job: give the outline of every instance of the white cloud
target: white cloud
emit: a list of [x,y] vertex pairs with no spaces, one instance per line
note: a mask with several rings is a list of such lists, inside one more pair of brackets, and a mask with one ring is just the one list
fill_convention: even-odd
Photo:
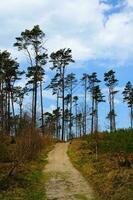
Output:
[[[13,54],[19,56],[13,49],[12,45],[15,40],[14,38],[20,34],[25,28],[31,28],[35,24],[40,24],[41,28],[46,32],[48,41],[47,42],[47,46],[50,52],[55,49],[65,47],[70,47],[73,51],[74,59],[78,60],[99,59],[104,58],[117,60],[115,61],[124,64],[127,60],[132,59],[133,51],[133,41],[132,37],[133,33],[133,15],[132,11],[133,1],[131,0],[124,0],[127,4],[124,9],[117,13],[113,13],[109,16],[105,26],[104,23],[105,19],[104,12],[114,8],[111,4],[99,3],[99,0],[69,0],[65,1],[57,0],[56,1],[50,0],[28,0],[30,1],[22,0],[3,0],[0,5],[0,21],[2,29],[0,31],[0,40],[1,48],[7,48],[15,53]],[[24,58],[21,55],[19,59],[20,61]]]
[[127,3],[129,7],[133,7],[133,1],[131,0],[126,0]]
[[79,59],[84,60],[89,59],[94,57],[94,56],[91,49],[85,44],[81,43],[81,41],[79,39],[69,38],[62,37],[61,35],[56,35],[56,36],[52,38],[52,39],[47,42],[47,46],[52,48],[48,50],[51,51],[49,52],[55,51],[61,48],[71,48],[73,51],[73,58],[76,60],[81,60]]
[[125,13],[127,12],[123,13],[115,14],[114,15],[110,17],[106,24],[106,27],[102,30],[101,30],[97,36],[97,45],[99,45],[99,50],[100,48],[102,55],[104,52],[105,57],[115,58],[119,60],[127,60],[133,53],[133,38],[132,40],[133,30],[132,22],[133,18],[133,13]]

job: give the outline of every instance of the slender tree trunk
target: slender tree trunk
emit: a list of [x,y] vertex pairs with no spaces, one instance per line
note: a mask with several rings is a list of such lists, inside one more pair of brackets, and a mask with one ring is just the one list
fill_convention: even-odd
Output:
[[22,122],[21,124],[22,120],[22,118],[23,110],[22,112],[23,107],[22,109],[23,104],[24,103],[20,102],[19,107],[19,112],[20,110],[19,117],[20,115],[19,122],[19,129],[21,130],[22,126]]
[[4,123],[3,116],[4,116],[3,113],[3,105],[4,101],[3,96],[3,82],[1,79],[0,84],[0,131],[2,134],[3,130],[3,121]]
[[23,105],[21,101],[20,106],[20,121],[21,123],[23,111],[22,110],[22,105]]
[[115,111],[114,98],[114,94],[112,94],[112,103],[113,117],[113,131],[116,131],[116,120]]
[[68,140],[71,139],[69,132],[69,120],[67,120],[67,132]]
[[38,86],[38,69],[39,63],[37,58],[38,56],[39,51],[38,40],[38,36],[36,36],[36,43],[34,47],[35,51],[35,66],[36,68],[34,78],[35,83],[34,81],[35,86],[34,97],[34,127],[36,127],[36,123],[37,113],[37,100]]
[[97,161],[98,157],[98,103],[95,99],[95,121],[94,119],[95,123],[95,132],[94,130],[95,136],[95,144],[96,158]]
[[56,122],[56,136],[59,140],[59,91],[57,91],[57,98],[56,103],[57,103],[56,107],[57,111]]
[[42,85],[42,81],[40,81],[40,92],[41,106],[41,123],[42,121],[41,125],[42,129],[42,133],[44,134],[44,119],[43,106],[43,92]]
[[131,106],[131,129],[133,129],[133,103]]
[[[16,136],[16,125],[15,112],[14,105],[13,92],[11,90],[11,96],[12,110],[12,114],[14,122],[14,126],[15,134]],[[13,89],[13,88],[12,87],[12,89]]]
[[34,125],[34,114],[35,100],[35,84],[33,82],[33,86],[32,97],[32,125]]
[[84,135],[86,135],[86,128],[87,130],[86,123],[86,118],[87,108],[86,104],[87,106],[87,77],[85,77],[85,100],[84,105],[85,103],[84,107],[85,105],[84,112]]
[[35,90],[34,99],[35,97],[34,102],[34,127],[36,127],[36,119],[37,105],[37,81],[35,79]]
[[75,113],[76,119],[75,117],[76,121],[76,135],[78,138],[78,131],[77,118],[77,101],[75,104]]
[[91,123],[91,134],[95,133],[94,132],[94,98],[92,96],[92,110]]
[[2,121],[2,132],[6,131],[5,130],[5,114],[6,116],[5,111],[5,99],[4,88],[4,84],[2,80],[2,94],[1,92],[2,98],[2,106],[1,115],[2,119],[1,117]]
[[8,132],[8,88],[7,90],[8,87],[6,83],[6,89],[5,102],[5,131]]
[[96,102],[95,113],[96,111],[95,115],[96,121],[96,132],[98,132],[98,102]]
[[9,136],[10,134],[10,92],[11,88],[10,87],[10,83],[8,83],[8,98],[7,96],[8,100],[8,110],[7,108],[8,116],[7,129]]
[[64,87],[64,77],[65,69],[63,65],[62,79],[62,142],[65,138],[65,137],[64,133],[65,135],[64,130],[64,125],[65,115],[64,111],[65,109],[64,98],[65,94]]
[[111,89],[109,87],[109,102],[110,110],[109,114],[110,126],[110,132],[114,131],[113,130],[113,126],[112,113],[113,115],[112,110],[112,100]]
[[82,116],[79,115],[78,118],[78,123],[79,135],[81,138],[82,134]]
[[70,95],[71,95],[70,102],[70,135],[72,135],[72,98],[73,100],[72,93],[72,80],[71,82]]

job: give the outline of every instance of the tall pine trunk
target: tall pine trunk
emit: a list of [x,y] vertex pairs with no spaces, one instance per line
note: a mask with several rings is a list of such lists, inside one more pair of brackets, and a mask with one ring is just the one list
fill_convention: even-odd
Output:
[[95,133],[94,132],[94,106],[95,102],[94,104],[94,98],[92,96],[92,110],[91,123],[91,134]]
[[85,103],[84,107],[85,105],[84,112],[84,135],[86,135],[86,129],[87,131],[86,125],[87,127],[86,122],[87,108],[87,79],[85,76],[85,100],[84,105]]
[[10,124],[11,126],[10,122],[11,124],[10,117],[10,94],[11,88],[10,87],[10,83],[8,83],[8,88],[7,101],[7,116],[8,116],[7,120],[8,118],[7,123],[7,129],[9,136],[10,134]]
[[4,100],[3,87],[3,82],[1,79],[0,84],[0,120],[1,118],[0,123],[0,130],[2,134],[4,130]]
[[59,140],[60,139],[59,136],[59,91],[57,91],[57,97],[56,104],[57,114],[56,118],[57,116],[56,121],[56,136]]
[[69,135],[72,135],[72,97],[73,99],[72,94],[72,80],[71,82],[70,95],[71,95],[70,102],[70,131]]
[[110,110],[109,114],[110,126],[110,132],[114,131],[113,130],[113,119],[112,106],[112,93],[110,87],[109,89],[109,102]]
[[[13,92],[11,90],[11,98],[12,110],[12,114],[14,122],[14,126],[15,134],[16,136],[16,126],[15,113],[14,105]],[[12,89],[13,91],[13,88]]]
[[34,114],[35,100],[35,84],[33,82],[33,87],[32,91],[33,89],[32,94],[32,127],[34,124]]
[[65,115],[64,111],[65,111],[64,96],[65,96],[64,85],[64,71],[65,69],[63,65],[62,78],[62,142],[65,138],[64,131],[64,125]]
[[44,133],[44,119],[43,106],[43,94],[42,81],[40,81],[40,93],[41,107],[41,121],[42,133]]
[[21,123],[23,113],[22,109],[22,105],[24,104],[20,103],[19,107],[20,106],[19,110],[20,108],[20,121]]
[[131,130],[133,127],[133,103],[131,106]]
[[98,132],[98,102],[96,100],[95,107],[95,131]]
[[76,119],[75,124],[76,122],[76,135],[78,138],[78,129],[77,116],[77,101],[75,104],[75,114],[76,118],[74,119]]
[[35,79],[35,87],[34,100],[34,127],[36,127],[36,120],[37,106],[37,81]]
[[114,98],[114,94],[112,94],[112,103],[113,117],[113,131],[116,131],[116,120],[115,111]]

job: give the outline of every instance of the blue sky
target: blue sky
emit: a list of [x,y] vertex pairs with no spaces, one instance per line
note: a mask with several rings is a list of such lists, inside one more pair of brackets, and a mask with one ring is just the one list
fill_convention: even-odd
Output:
[[[128,127],[129,123],[129,113],[126,104],[122,104],[122,98],[120,94],[124,86],[128,80],[133,81],[133,5],[133,0],[66,0],[68,1],[60,0],[3,0],[0,5],[0,23],[1,27],[0,34],[0,49],[7,49],[12,52],[13,57],[18,57],[18,61],[20,62],[21,68],[25,68],[27,64],[23,54],[17,51],[12,45],[15,41],[15,37],[20,35],[21,30],[33,28],[32,27],[38,23],[46,34],[46,44],[49,54],[57,49],[70,47],[73,52],[73,57],[76,61],[75,64],[69,67],[68,72],[75,72],[79,80],[84,72],[90,73],[96,71],[100,79],[103,80],[103,74],[110,69],[116,70],[116,75],[119,80],[118,88],[120,92],[116,97],[116,109],[118,113],[117,121],[118,127]],[[44,108],[49,111],[55,106],[55,98],[51,95],[50,91],[44,91]],[[108,112],[108,103],[99,106],[100,120],[100,126],[102,129],[107,127],[107,122],[105,118]],[[46,85],[53,74],[47,68],[46,73]],[[80,88],[75,93],[81,96],[80,101],[81,103],[83,100],[82,92]],[[27,96],[25,104],[25,108],[28,109],[30,100]],[[107,94],[104,83],[101,84],[103,89]],[[19,84],[23,85],[25,81],[23,79]]]

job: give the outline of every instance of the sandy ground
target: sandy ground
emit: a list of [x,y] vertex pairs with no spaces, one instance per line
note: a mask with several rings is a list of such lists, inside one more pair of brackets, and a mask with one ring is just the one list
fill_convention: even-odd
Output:
[[76,199],[85,200],[92,200],[93,198],[93,194],[92,190],[86,181],[83,177],[73,166],[70,161],[68,156],[67,155],[68,143],[57,143],[54,149],[49,153],[48,158],[48,163],[45,168],[44,172],[47,177],[46,182],[46,191],[47,199],[50,200],[78,200]]

